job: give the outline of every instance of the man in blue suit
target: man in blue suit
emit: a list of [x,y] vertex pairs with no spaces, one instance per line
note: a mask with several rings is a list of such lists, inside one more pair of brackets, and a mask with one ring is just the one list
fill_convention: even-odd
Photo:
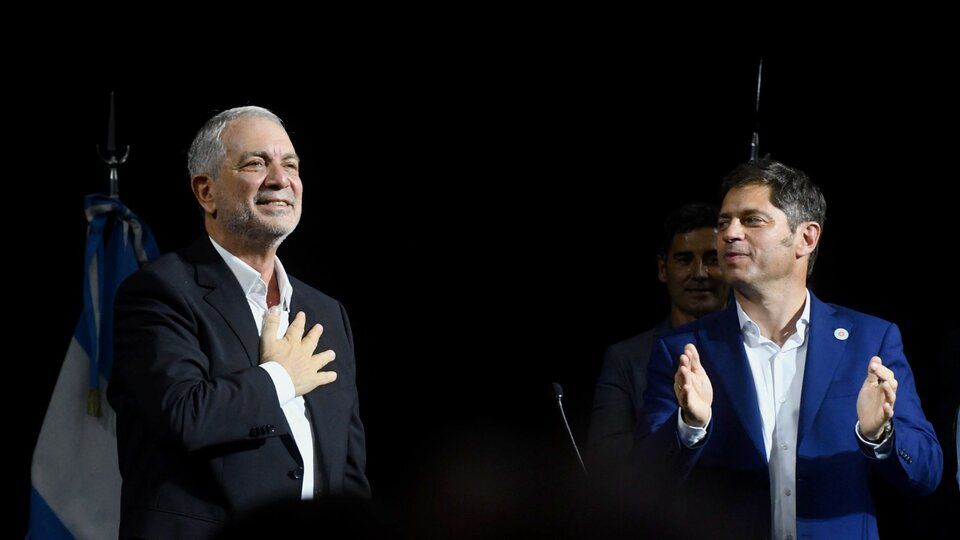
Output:
[[656,489],[666,490],[671,527],[682,536],[795,539],[815,537],[878,538],[873,489],[896,489],[915,494],[928,494],[938,486],[942,472],[942,452],[930,423],[924,417],[897,326],[889,322],[818,300],[805,286],[813,267],[825,217],[825,199],[805,173],[767,158],[739,166],[725,179],[717,239],[721,270],[734,295],[727,309],[666,333],[655,343],[648,371],[649,382],[638,427],[638,463]]

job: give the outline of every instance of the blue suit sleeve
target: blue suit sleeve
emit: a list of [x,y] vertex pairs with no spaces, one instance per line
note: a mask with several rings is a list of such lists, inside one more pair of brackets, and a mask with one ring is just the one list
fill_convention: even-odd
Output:
[[880,476],[904,491],[920,495],[927,495],[935,490],[941,480],[943,464],[942,450],[930,422],[925,418],[916,389],[914,377],[904,355],[900,331],[895,324],[891,324],[886,331],[878,355],[885,366],[892,370],[898,382],[896,403],[894,407],[892,453],[889,458],[875,461],[875,467]]
[[644,397],[644,404],[637,427],[637,458],[642,463],[642,470],[665,474],[664,481],[667,485],[676,485],[684,481],[694,466],[709,438],[713,427],[708,427],[707,436],[694,448],[688,448],[680,441],[677,429],[677,418],[679,406],[673,391],[673,382],[678,363],[670,352],[663,338],[657,340],[653,348],[647,373],[648,384]]

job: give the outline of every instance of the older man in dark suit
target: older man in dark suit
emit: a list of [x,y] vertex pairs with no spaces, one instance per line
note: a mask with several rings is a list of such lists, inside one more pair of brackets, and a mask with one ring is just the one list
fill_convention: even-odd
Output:
[[345,310],[338,302],[287,274],[275,251],[300,221],[302,200],[299,159],[279,117],[260,107],[243,107],[219,113],[205,124],[190,147],[189,164],[193,192],[202,208],[206,233],[188,248],[163,257],[126,279],[116,298],[115,361],[108,397],[118,416],[118,447],[123,480],[120,537],[173,538],[204,538],[218,534],[226,522],[267,503],[308,500],[330,493],[370,497],[366,476],[364,431],[359,415],[352,334]]

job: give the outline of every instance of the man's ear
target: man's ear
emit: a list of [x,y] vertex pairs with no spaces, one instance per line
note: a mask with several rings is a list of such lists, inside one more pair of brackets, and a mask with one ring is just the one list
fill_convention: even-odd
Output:
[[808,255],[814,251],[818,245],[821,232],[821,224],[811,221],[802,223],[799,227],[799,235],[800,241],[798,245],[797,252],[797,257]]
[[666,267],[666,263],[662,255],[657,255],[658,273],[658,278],[660,282],[667,283]]
[[214,195],[215,186],[214,181],[211,177],[205,174],[201,174],[191,178],[191,187],[194,194],[202,208],[205,214],[209,214],[216,217],[216,205]]

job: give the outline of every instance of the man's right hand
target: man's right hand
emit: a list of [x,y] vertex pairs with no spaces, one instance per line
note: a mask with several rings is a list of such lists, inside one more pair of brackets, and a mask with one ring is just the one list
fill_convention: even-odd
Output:
[[336,358],[333,350],[327,350],[317,354],[313,354],[323,330],[321,324],[315,324],[304,336],[305,324],[305,312],[299,312],[289,326],[284,337],[277,339],[273,337],[277,335],[280,320],[280,309],[269,309],[265,317],[260,342],[260,364],[273,360],[283,366],[291,378],[297,397],[307,393],[319,386],[335,381],[338,374],[331,371],[319,371]]
[[711,418],[713,391],[711,383],[700,361],[698,352],[693,344],[687,344],[679,359],[680,365],[675,375],[674,391],[681,409],[682,419],[686,424],[695,427],[704,427]]

